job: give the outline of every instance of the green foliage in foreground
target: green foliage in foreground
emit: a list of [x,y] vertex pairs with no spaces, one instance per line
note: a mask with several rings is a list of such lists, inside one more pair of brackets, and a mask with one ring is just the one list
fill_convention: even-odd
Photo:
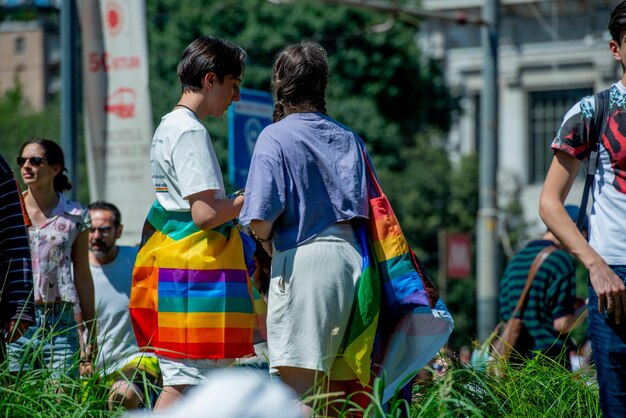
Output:
[[0,388],[0,416],[7,417],[105,417],[119,416],[121,411],[108,411],[106,407],[106,398],[103,383],[95,377],[77,380],[64,375],[53,380],[49,371],[45,370],[24,371],[19,377],[6,372],[6,364],[4,364],[0,377],[2,384]]
[[415,395],[410,417],[504,417],[508,418],[525,417],[600,417],[598,390],[595,381],[585,373],[578,372],[572,373],[551,359],[539,356],[516,367],[504,365],[504,377],[498,377],[470,368],[465,368],[456,364],[443,377],[414,386]]
[[[517,367],[505,367],[505,377],[499,378],[471,368],[465,368],[454,362],[444,376],[432,379],[432,370],[420,374],[425,379],[416,381],[413,388],[414,395],[410,408],[410,417],[503,417],[507,418],[526,417],[600,417],[597,387],[593,379],[582,373],[572,373],[550,359],[538,357]],[[66,377],[54,382],[46,371],[26,372],[17,378],[3,371],[0,376],[4,383],[0,388],[0,417],[118,417],[123,410],[107,411],[103,383],[95,378],[75,380]],[[400,417],[407,408],[406,402],[399,400],[392,402],[392,408],[385,413],[379,397],[381,383],[378,379],[374,384],[373,394],[366,395],[372,400],[365,412],[378,417]],[[360,409],[352,399],[334,401],[333,405],[344,411],[340,416],[345,416]],[[317,415],[322,417],[327,407],[322,397],[312,397]]]

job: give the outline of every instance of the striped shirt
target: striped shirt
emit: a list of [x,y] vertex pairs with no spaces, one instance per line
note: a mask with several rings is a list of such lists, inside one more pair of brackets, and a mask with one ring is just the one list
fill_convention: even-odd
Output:
[[[530,288],[527,305],[523,318],[524,325],[528,331],[526,338],[530,339],[524,345],[545,353],[551,348],[564,346],[565,336],[560,336],[553,326],[553,320],[574,312],[576,281],[574,263],[569,253],[563,250],[558,250],[549,255],[537,272]],[[525,286],[528,273],[537,254],[545,247],[554,244],[547,240],[536,240],[530,242],[510,260],[501,279],[499,295],[500,316],[505,320],[509,319]]]
[[27,233],[24,220],[18,187],[14,176],[10,167],[0,154],[0,284],[0,323],[18,319],[33,322],[34,314],[34,308],[32,296],[33,290],[33,284],[31,258]]

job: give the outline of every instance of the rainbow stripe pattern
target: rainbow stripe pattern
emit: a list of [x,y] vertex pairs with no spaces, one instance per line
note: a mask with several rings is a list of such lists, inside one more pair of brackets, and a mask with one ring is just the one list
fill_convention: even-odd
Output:
[[362,386],[367,386],[371,379],[371,363],[372,351],[377,331],[380,310],[381,290],[380,274],[375,262],[372,258],[373,253],[365,225],[360,223],[356,229],[363,255],[362,268],[362,273],[355,290],[356,297],[344,339],[342,354],[345,362],[354,372]]
[[243,238],[238,226],[228,223],[208,231],[199,230],[193,223],[190,212],[168,212],[156,201],[148,214],[144,230],[144,234],[133,272],[133,280],[129,307],[133,326],[139,347],[144,350],[176,358],[210,359],[243,357],[254,352],[252,346],[253,330],[255,321],[249,267],[252,257],[247,238]]
[[344,360],[355,372],[364,387],[371,382],[372,375],[384,377],[383,402],[391,399],[440,349],[446,342],[454,327],[454,322],[427,273],[409,246],[388,200],[381,189],[367,153],[361,145],[368,176],[369,220],[358,229],[363,255],[363,272],[358,285],[356,298],[343,346]]

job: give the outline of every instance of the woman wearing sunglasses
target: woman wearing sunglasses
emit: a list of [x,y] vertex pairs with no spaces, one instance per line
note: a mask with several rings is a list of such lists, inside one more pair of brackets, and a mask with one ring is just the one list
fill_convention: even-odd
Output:
[[[88,261],[88,233],[91,223],[88,209],[76,202],[68,201],[62,193],[72,187],[65,173],[64,156],[61,147],[49,139],[34,138],[27,141],[22,145],[17,161],[23,181],[27,187],[24,197],[25,207],[31,223],[28,230],[33,265],[34,299],[36,307],[36,322],[23,336],[9,346],[10,370],[15,371],[45,367],[60,373],[76,374],[76,355],[79,350],[78,328],[76,318],[84,322],[90,331],[94,323],[94,289]],[[96,349],[87,343],[81,359],[83,365],[90,361]],[[96,335],[89,331],[88,336]]]

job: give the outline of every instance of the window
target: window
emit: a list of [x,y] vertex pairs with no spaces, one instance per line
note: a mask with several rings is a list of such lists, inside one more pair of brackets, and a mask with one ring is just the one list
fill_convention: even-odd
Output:
[[21,36],[19,36],[15,38],[15,53],[16,55],[20,55],[24,53],[26,47],[25,38]]
[[550,146],[562,122],[565,113],[578,101],[583,97],[593,94],[593,88],[579,88],[581,89],[529,92],[528,108],[529,126],[529,183],[540,183],[544,181],[553,155]]

